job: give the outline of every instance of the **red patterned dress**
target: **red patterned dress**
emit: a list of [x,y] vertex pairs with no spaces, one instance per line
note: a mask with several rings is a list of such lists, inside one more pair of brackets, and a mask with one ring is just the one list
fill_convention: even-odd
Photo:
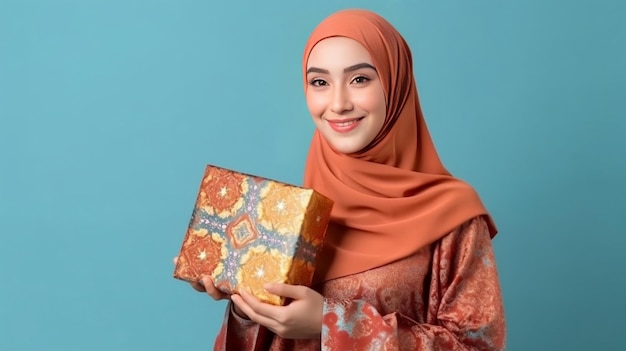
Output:
[[505,324],[504,311],[494,254],[486,222],[481,216],[469,221],[430,246],[421,250],[414,255],[385,266],[349,276],[328,281],[316,289],[325,297],[322,332],[320,339],[302,340],[282,339],[256,323],[240,318],[228,307],[223,325],[215,342],[215,350],[261,351],[314,350],[342,351],[353,350],[436,350],[457,351],[466,350],[479,351],[505,350]]

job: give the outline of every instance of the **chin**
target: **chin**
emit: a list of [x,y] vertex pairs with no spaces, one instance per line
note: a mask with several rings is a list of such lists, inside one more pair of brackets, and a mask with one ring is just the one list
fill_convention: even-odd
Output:
[[330,143],[331,147],[337,152],[343,154],[352,154],[357,152],[363,149],[363,147],[357,147],[350,145],[335,145],[337,144]]
[[346,136],[337,136],[331,129],[325,133],[321,133],[321,135],[327,142],[335,152],[343,154],[353,154],[358,152],[362,150],[367,144],[366,140],[360,139],[358,135]]

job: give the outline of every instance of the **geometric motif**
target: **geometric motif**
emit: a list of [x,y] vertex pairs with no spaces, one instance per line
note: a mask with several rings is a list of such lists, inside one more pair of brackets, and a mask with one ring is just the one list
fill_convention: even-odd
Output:
[[233,245],[236,249],[240,249],[257,238],[259,234],[255,227],[251,221],[249,215],[244,213],[227,226],[226,233],[232,240]]

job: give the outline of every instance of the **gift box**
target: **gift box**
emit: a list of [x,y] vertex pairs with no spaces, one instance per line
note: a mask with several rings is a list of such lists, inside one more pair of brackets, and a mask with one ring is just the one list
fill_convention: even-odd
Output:
[[210,275],[218,289],[228,294],[236,293],[245,289],[264,302],[276,305],[285,305],[285,299],[267,292],[262,285],[266,283],[281,283],[310,286],[314,272],[316,258],[322,246],[329,221],[333,201],[316,191],[207,164],[201,183],[190,222],[183,240],[174,272],[175,278],[190,282],[198,282],[203,275]]

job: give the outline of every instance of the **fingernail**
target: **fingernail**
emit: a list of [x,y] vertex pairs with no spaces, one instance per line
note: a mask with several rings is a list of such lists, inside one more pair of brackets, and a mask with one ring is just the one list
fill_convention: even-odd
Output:
[[263,284],[265,285],[263,286],[265,290],[269,290],[267,291],[273,290],[274,286],[274,284],[269,283],[265,283],[267,284]]

